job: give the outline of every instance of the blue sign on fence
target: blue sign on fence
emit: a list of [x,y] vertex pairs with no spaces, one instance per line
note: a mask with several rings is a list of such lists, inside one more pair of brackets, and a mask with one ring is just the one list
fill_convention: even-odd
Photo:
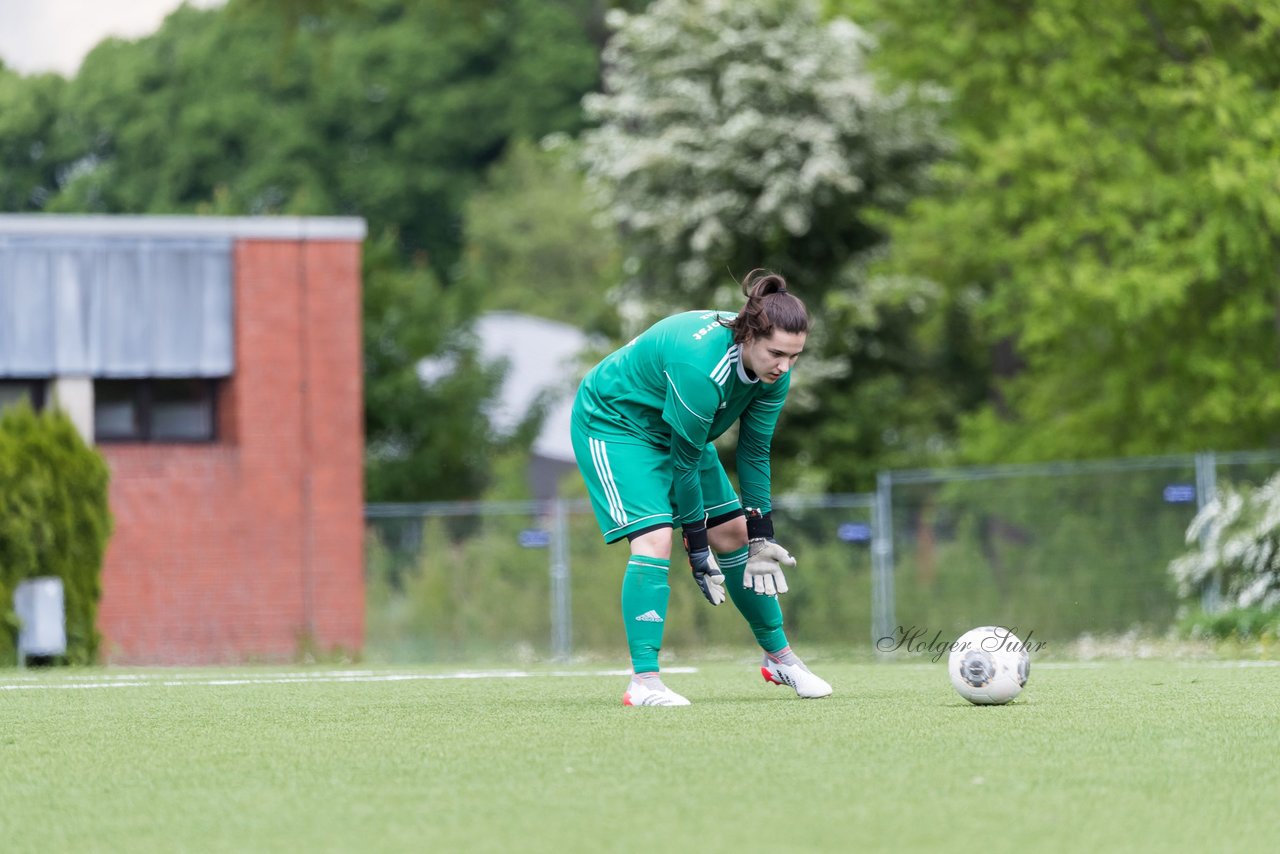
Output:
[[549,546],[551,542],[551,535],[548,531],[537,529],[527,529],[520,532],[518,536],[519,545],[524,548],[545,548]]
[[1163,498],[1166,503],[1193,503],[1196,499],[1196,490],[1194,485],[1190,484],[1170,484],[1165,487],[1163,491]]
[[849,522],[840,524],[837,531],[837,536],[841,541],[855,543],[870,542],[872,534],[870,525],[865,523]]

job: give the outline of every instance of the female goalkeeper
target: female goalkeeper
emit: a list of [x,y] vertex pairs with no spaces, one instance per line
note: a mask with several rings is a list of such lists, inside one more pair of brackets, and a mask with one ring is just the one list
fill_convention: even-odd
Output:
[[[624,705],[688,706],[689,701],[661,682],[658,662],[670,589],[668,585],[673,527],[681,527],[695,582],[713,606],[730,598],[749,624],[765,654],[761,671],[767,681],[791,686],[800,697],[825,697],[833,688],[806,668],[789,647],[777,595],[788,590],[782,567],[795,566],[794,558],[775,541],[771,517],[770,444],[789,387],[790,371],[805,346],[809,322],[805,307],[779,275],[755,270],[742,284],[748,301],[741,312],[691,311],[667,317],[600,362],[585,377],[575,398],[571,432],[576,459],[587,485],[595,514],[606,543],[628,538],[631,555],[623,578],[621,604],[634,675],[623,697]],[[736,461],[742,499],[735,492],[711,442],[738,422]]]

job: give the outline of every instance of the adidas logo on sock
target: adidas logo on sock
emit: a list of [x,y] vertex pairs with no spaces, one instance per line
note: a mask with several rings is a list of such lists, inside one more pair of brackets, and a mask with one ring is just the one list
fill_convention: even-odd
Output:
[[650,610],[636,617],[634,621],[653,622],[664,622],[663,618],[654,610]]

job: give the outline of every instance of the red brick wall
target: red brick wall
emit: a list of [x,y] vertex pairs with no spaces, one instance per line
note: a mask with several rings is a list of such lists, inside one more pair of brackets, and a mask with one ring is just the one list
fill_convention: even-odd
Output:
[[103,656],[108,662],[165,664],[292,660],[307,642],[322,650],[359,650],[364,632],[362,416],[359,243],[241,240],[235,246],[236,374],[224,383],[219,400],[219,442],[210,445],[108,444],[100,446],[111,468],[110,500],[116,527],[106,554],[99,625],[104,637]]

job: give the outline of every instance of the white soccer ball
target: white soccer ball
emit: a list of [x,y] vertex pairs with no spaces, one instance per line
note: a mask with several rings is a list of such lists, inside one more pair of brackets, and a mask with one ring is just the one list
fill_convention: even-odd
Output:
[[973,629],[965,633],[952,645],[948,665],[951,681],[957,692],[972,703],[980,705],[995,705],[1007,703],[1021,692],[1029,677],[1030,659],[1026,646],[1010,629],[996,626],[986,626]]

